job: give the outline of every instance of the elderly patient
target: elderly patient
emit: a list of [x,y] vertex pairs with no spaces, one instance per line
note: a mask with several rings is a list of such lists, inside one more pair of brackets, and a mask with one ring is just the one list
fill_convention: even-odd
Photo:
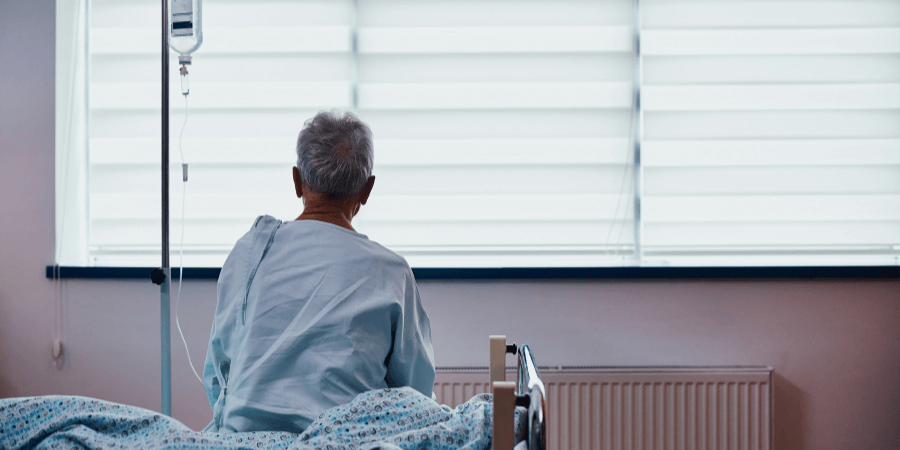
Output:
[[284,222],[262,215],[233,248],[222,269],[218,283],[217,304],[204,371],[204,383],[214,416],[206,431],[235,432],[271,430],[301,432],[324,410],[346,403],[362,392],[379,388],[409,386],[431,397],[435,373],[429,320],[421,303],[412,271],[403,258],[354,230],[350,222],[366,202],[374,185],[372,135],[368,127],[351,114],[321,112],[306,122],[297,142],[297,167],[292,168],[296,195],[303,200],[304,210],[296,220]]

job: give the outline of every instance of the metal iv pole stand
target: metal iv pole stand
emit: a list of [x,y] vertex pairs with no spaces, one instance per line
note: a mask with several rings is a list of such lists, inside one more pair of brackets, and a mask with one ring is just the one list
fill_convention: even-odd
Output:
[[171,271],[169,259],[169,122],[169,103],[168,12],[167,0],[161,0],[162,8],[162,42],[161,51],[162,73],[161,119],[162,127],[161,151],[162,155],[162,190],[161,194],[162,214],[162,249],[161,253],[162,259],[161,271],[165,275],[160,287],[161,317],[161,412],[171,417],[172,409],[171,382],[171,345],[170,312],[170,289]]

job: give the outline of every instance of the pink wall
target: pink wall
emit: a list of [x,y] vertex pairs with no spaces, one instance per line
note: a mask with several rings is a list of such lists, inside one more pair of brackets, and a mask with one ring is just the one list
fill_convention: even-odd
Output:
[[[667,364],[766,364],[775,368],[776,445],[781,449],[897,449],[900,439],[900,280],[879,281],[829,280],[768,280],[734,281],[670,280],[662,281],[538,281],[420,282],[420,291],[432,321],[436,356],[438,365],[486,365],[486,335],[504,332],[513,341],[530,344],[540,364],[656,365]],[[63,281],[66,366],[56,371],[50,354],[54,330],[54,284],[43,276],[44,267],[53,260],[54,1],[42,0],[1,0],[0,5],[0,287],[0,397],[64,394],[83,395],[154,409],[159,409],[159,290],[148,281]],[[215,282],[185,282],[181,321],[198,371],[203,360],[215,297]],[[176,332],[173,337],[174,416],[192,428],[202,428],[212,417],[201,386],[193,377]]]

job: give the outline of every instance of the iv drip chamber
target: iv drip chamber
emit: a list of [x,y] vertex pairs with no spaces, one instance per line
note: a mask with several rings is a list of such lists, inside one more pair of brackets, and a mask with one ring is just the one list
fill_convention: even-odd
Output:
[[191,53],[197,50],[202,43],[202,0],[169,0],[169,47],[179,53],[179,64],[191,64]]

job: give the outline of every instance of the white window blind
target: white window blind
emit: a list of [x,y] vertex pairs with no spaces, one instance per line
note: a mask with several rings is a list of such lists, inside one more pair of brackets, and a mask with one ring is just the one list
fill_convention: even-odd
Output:
[[[356,229],[407,257],[413,266],[554,266],[610,264],[632,251],[631,186],[623,183],[631,167],[629,139],[633,84],[633,6],[628,0],[536,2],[509,1],[204,1],[204,41],[190,69],[189,117],[182,143],[190,167],[185,220],[185,265],[218,265],[259,213],[293,220],[303,208],[294,196],[289,171],[295,160],[294,143],[303,121],[322,109],[353,109],[374,129],[377,181],[371,200],[354,222]],[[155,265],[159,254],[159,62],[158,2],[93,0],[90,29],[90,263],[100,265]],[[180,237],[181,193],[178,141],[184,110],[173,58],[171,131],[172,173],[171,204],[173,257]]]
[[[203,7],[204,43],[196,53],[190,69],[189,115],[182,142],[183,152],[190,169],[186,195],[184,231],[184,262],[186,266],[220,266],[236,240],[248,230],[257,215],[268,214],[287,220],[295,218],[302,210],[302,204],[294,197],[290,169],[297,159],[292,149],[303,122],[321,109],[350,108],[352,67],[350,18],[352,3],[325,1],[309,2],[281,1],[267,2],[205,1]],[[91,4],[90,201],[90,264],[158,266],[160,246],[160,106],[160,7],[158,1],[93,0]],[[170,99],[171,222],[172,264],[178,266],[183,186],[180,175],[179,138],[185,116],[176,55],[171,52]]]
[[621,192],[628,165],[633,70],[633,9],[630,1],[554,1],[359,1],[359,111],[376,132],[376,171],[380,174],[371,205],[361,212],[358,227],[380,242],[406,256],[414,266],[554,266],[611,264],[620,246],[632,243],[632,227],[627,227],[626,202],[632,202],[631,191]]
[[641,218],[644,264],[701,265],[740,265],[895,264],[900,236],[900,2],[876,0],[689,1],[683,0],[642,0],[642,79],[643,141],[641,162],[643,174]]
[[[896,264],[900,232],[900,6],[897,0],[781,1],[641,0],[639,12],[633,0],[511,1],[397,0],[295,1],[204,0],[204,41],[190,68],[189,116],[182,143],[190,170],[185,209],[185,266],[218,266],[258,214],[291,220],[302,212],[288,173],[295,162],[294,144],[303,121],[323,109],[354,110],[375,132],[375,190],[353,226],[407,258],[413,267]],[[155,0],[90,0],[84,49],[72,44],[71,68],[83,54],[89,94],[83,108],[87,133],[84,170],[71,161],[63,172],[81,183],[84,201],[66,201],[67,217],[83,219],[63,232],[61,263],[79,265],[156,266],[160,260],[159,146],[159,2]],[[178,144],[184,109],[175,58],[171,58],[171,263],[178,265],[182,202]],[[634,87],[641,89],[640,116],[632,115]],[[640,54],[633,45],[636,29],[640,36]],[[78,108],[65,109],[77,120]]]

